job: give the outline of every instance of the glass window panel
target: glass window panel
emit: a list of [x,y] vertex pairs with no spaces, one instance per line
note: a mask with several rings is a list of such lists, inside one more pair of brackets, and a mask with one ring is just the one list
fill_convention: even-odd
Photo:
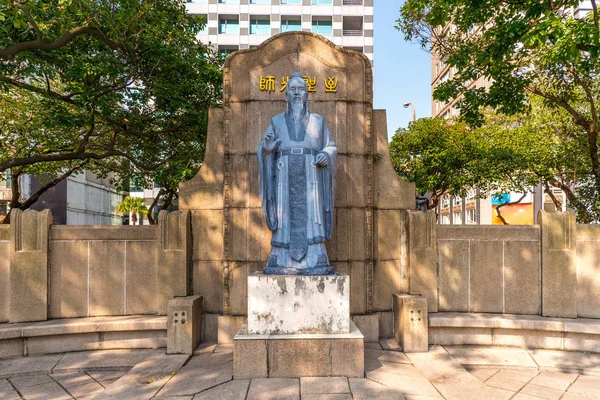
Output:
[[312,4],[315,5],[332,5],[332,0],[312,0]]
[[301,31],[301,21],[299,20],[282,20],[281,27],[281,32]]
[[250,34],[266,35],[270,35],[270,21],[268,20],[259,20],[253,19],[252,21],[251,19],[250,30]]
[[321,21],[317,20],[312,22],[312,32],[315,33],[322,35],[332,35],[332,22],[330,21]]
[[302,0],[281,0],[281,4],[302,4]]
[[219,33],[222,34],[239,34],[239,24],[238,20],[234,19],[221,19],[219,22]]
[[271,0],[250,0],[250,4],[271,4]]

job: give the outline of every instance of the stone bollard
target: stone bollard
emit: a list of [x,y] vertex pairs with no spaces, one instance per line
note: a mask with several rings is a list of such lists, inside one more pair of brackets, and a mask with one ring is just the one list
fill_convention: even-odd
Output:
[[10,301],[9,322],[27,322],[47,320],[48,300],[48,261],[49,231],[52,220],[51,210],[44,210],[40,212],[32,210],[23,211],[16,209],[11,211],[11,241],[10,276]]
[[425,297],[419,295],[403,294],[396,294],[393,301],[394,321],[394,335],[395,339],[402,348],[402,351],[406,353],[413,352],[428,352],[428,312],[427,301]]
[[168,302],[167,327],[167,354],[185,354],[192,355],[197,346],[202,342],[202,328],[203,296],[197,296],[179,297]]

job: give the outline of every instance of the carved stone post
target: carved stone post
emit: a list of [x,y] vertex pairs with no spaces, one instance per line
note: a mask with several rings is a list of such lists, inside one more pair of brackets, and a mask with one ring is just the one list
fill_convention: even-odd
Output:
[[542,316],[577,318],[577,279],[575,255],[576,249],[575,239],[576,231],[575,215],[570,212],[562,213],[549,213],[540,209],[538,213],[538,221],[541,231],[542,308]]
[[189,211],[177,211],[173,212],[161,211],[159,215],[158,262],[158,310],[159,314],[167,314],[168,302],[176,296],[186,296],[190,294],[191,290],[191,252],[192,248],[191,235],[191,215]]
[[410,294],[420,294],[426,298],[429,312],[438,312],[438,306],[437,250],[436,225],[436,213],[432,210],[425,212],[409,210],[404,210],[402,215],[405,240],[403,244],[405,249],[405,259],[408,267],[409,275],[409,288]]
[[52,215],[50,210],[44,210],[40,212],[32,210],[23,211],[15,208],[11,213],[11,247],[10,270],[10,300],[9,323],[47,320],[48,300],[48,263],[49,229],[52,222]]

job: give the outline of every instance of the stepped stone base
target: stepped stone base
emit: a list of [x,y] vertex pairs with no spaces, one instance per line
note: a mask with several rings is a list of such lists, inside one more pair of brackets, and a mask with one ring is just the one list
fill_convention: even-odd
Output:
[[350,332],[339,334],[306,334],[284,335],[266,335],[248,334],[247,324],[244,324],[234,338],[234,379],[241,379],[275,377],[297,377],[310,376],[314,377],[341,376],[356,378],[364,378],[364,337],[354,323],[350,321]]

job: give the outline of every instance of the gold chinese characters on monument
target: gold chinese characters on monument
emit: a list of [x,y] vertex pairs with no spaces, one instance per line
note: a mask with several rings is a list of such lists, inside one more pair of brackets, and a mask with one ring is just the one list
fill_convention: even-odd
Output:
[[[259,85],[259,89],[262,91],[267,91],[271,92],[276,90],[276,77],[273,75],[269,75],[265,76],[260,76]],[[337,93],[337,89],[338,79],[335,77],[328,77],[323,79],[325,93]],[[303,76],[303,78],[306,83],[308,93],[317,93],[317,78],[313,77]],[[289,76],[281,77],[279,91],[283,92],[286,88],[289,80]]]

